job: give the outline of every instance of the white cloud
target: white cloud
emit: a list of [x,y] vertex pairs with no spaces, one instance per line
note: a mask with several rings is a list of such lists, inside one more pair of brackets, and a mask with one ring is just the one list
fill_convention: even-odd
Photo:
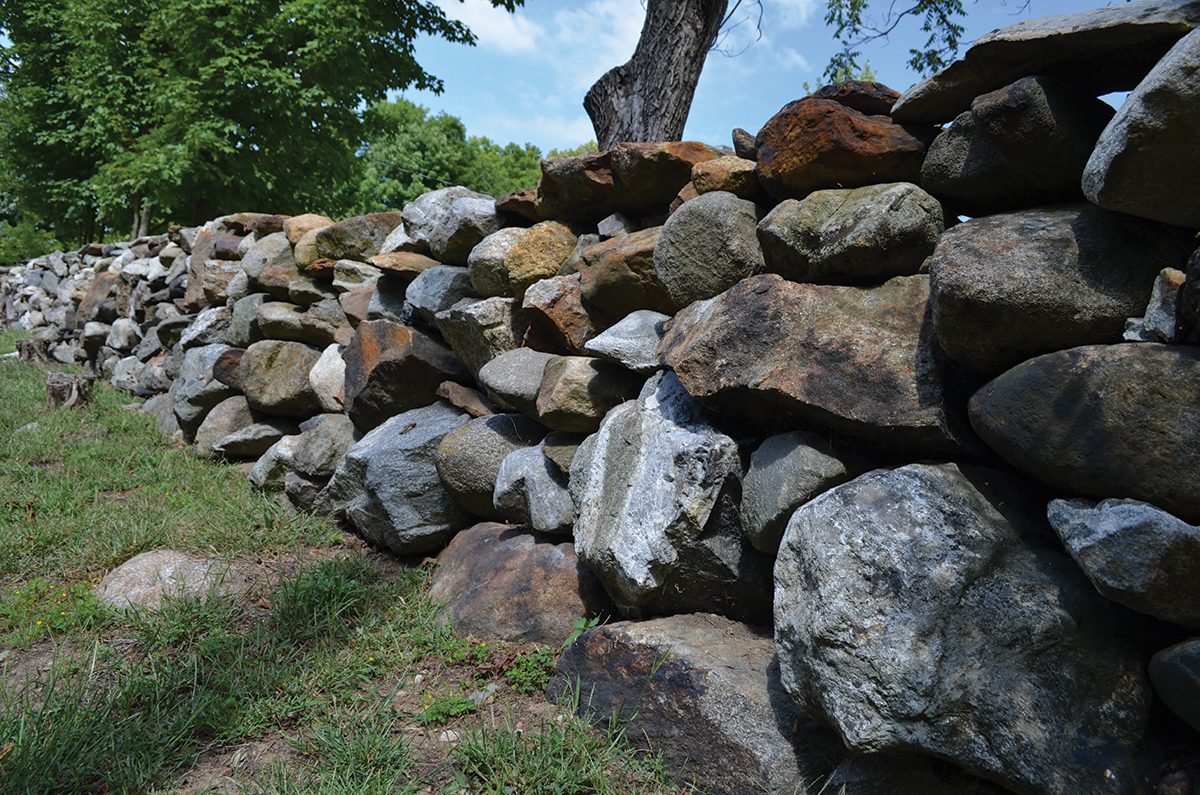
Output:
[[506,54],[512,54],[536,51],[545,29],[520,11],[510,13],[501,8],[494,7],[488,0],[440,0],[439,4],[448,17],[465,22],[475,35],[481,48],[494,49]]
[[792,28],[802,27],[808,23],[819,6],[823,7],[825,3],[820,3],[816,0],[764,0],[764,26]]

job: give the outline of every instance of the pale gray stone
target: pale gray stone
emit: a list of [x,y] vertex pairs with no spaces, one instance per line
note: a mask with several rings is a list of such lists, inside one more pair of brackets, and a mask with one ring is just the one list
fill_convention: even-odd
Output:
[[329,413],[344,413],[344,396],[346,363],[342,357],[344,346],[334,343],[326,347],[310,371],[309,376],[310,383],[322,411]]
[[627,315],[616,324],[585,343],[584,347],[587,352],[637,373],[650,374],[662,368],[657,355],[657,348],[664,334],[664,326],[671,316],[649,310],[638,310]]
[[538,393],[546,366],[556,356],[527,348],[518,347],[500,354],[483,365],[479,370],[478,379],[492,401],[502,409],[519,411],[527,416],[536,417]]
[[493,198],[475,198],[465,197],[456,200],[442,216],[435,227],[430,231],[428,239],[432,255],[441,262],[453,265],[467,266],[470,251],[488,236],[503,227],[505,223],[504,217],[496,208]]
[[551,534],[571,534],[574,520],[574,504],[569,492],[567,478],[563,471],[544,454],[544,443],[537,446],[515,450],[505,457],[496,476],[493,497],[493,506],[505,520],[513,523],[529,525],[535,531]]
[[409,285],[406,292],[406,299],[424,321],[432,325],[436,323],[436,315],[457,305],[465,299],[476,301],[479,297],[473,288],[468,268],[448,265],[439,265],[428,269],[419,274]]
[[508,272],[504,265],[507,254],[525,233],[525,229],[517,227],[506,227],[489,235],[473,248],[467,260],[471,284],[476,293],[485,297],[512,296],[514,292],[510,282]]
[[522,311],[520,299],[493,297],[463,306],[452,307],[435,315],[436,324],[444,339],[475,378],[479,378],[481,368],[489,362],[504,353],[520,347],[528,326],[528,320]]

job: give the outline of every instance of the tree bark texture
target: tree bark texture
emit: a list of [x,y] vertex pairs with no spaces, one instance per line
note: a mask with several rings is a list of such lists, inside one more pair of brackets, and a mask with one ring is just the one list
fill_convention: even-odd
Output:
[[584,100],[584,107],[593,123],[599,147],[604,152],[622,142],[680,141],[706,55],[714,42],[726,13],[728,0],[648,0],[646,17],[638,44],[630,61],[607,72],[589,90]]
[[72,407],[81,406],[88,401],[91,395],[92,387],[97,377],[89,374],[71,374],[54,371],[48,373],[46,388],[48,409],[54,410],[64,407]]

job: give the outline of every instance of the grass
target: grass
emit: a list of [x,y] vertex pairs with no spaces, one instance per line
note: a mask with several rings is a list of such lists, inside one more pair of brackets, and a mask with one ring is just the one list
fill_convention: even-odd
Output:
[[[149,417],[123,408],[129,397],[98,385],[88,407],[47,412],[44,408],[44,373],[22,362],[0,360],[0,582],[0,793],[142,793],[210,791],[260,793],[672,793],[681,792],[655,761],[635,754],[616,726],[598,731],[566,711],[546,707],[543,695],[558,649],[464,638],[437,622],[438,608],[428,598],[429,568],[412,568],[366,548],[325,520],[290,515],[273,495],[253,493],[238,468],[197,458],[157,434]],[[246,594],[165,599],[159,610],[114,612],[99,603],[92,591],[105,572],[140,552],[164,547],[236,561],[273,562],[259,588]],[[253,764],[237,762],[245,748],[275,748]],[[11,350],[16,334],[0,331],[0,353]]]

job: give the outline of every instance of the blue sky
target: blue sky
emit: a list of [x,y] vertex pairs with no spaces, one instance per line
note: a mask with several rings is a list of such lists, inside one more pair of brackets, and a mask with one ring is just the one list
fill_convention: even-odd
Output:
[[[636,44],[645,14],[642,0],[528,0],[514,15],[494,8],[485,0],[436,0],[449,15],[467,23],[479,39],[473,49],[426,37],[417,42],[417,61],[444,81],[445,93],[409,91],[404,96],[436,112],[443,111],[462,118],[470,135],[486,136],[497,142],[535,143],[542,151],[573,146],[595,137],[581,102],[589,86],[607,70],[628,60]],[[763,0],[762,38],[756,41],[753,23],[746,21],[732,32],[725,46],[742,54],[732,57],[710,52],[695,96],[684,138],[729,146],[731,129],[741,127],[754,134],[783,105],[804,95],[803,82],[816,86],[835,47],[831,31],[823,23],[825,0]],[[1077,12],[1108,4],[1110,0],[1030,0],[1027,7],[1022,0],[966,0],[966,44],[992,30],[1030,18]],[[920,78],[905,66],[910,48],[924,45],[917,21],[906,20],[888,42],[875,42],[862,49],[881,81],[902,92]],[[874,0],[869,11],[877,17],[888,8],[888,0]]]

